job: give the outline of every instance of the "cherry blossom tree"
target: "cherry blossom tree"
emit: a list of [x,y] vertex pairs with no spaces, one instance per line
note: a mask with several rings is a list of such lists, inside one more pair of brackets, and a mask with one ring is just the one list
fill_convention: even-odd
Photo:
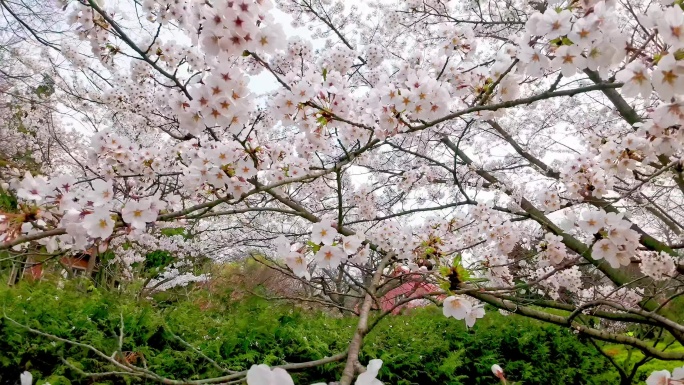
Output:
[[[373,1],[358,5],[332,0],[68,0],[54,2],[50,20],[12,1],[0,0],[0,10],[12,23],[6,39],[19,39],[18,48],[4,51],[15,61],[2,68],[3,160],[30,152],[37,167],[9,161],[1,171],[4,192],[17,198],[16,207],[2,214],[1,248],[16,259],[29,253],[66,254],[91,249],[114,252],[118,264],[134,279],[133,263],[144,260],[144,251],[160,248],[192,258],[202,254],[218,262],[255,254],[268,256],[264,264],[300,283],[302,296],[286,299],[319,303],[359,318],[347,351],[317,362],[255,368],[202,382],[217,383],[246,377],[248,383],[288,383],[286,371],[344,359],[339,384],[376,383],[381,362],[358,362],[365,335],[386,316],[411,301],[443,302],[445,316],[464,321],[469,328],[485,315],[485,306],[570,328],[589,339],[627,345],[640,350],[648,359],[683,360],[684,354],[658,342],[684,343],[684,325],[681,318],[684,180],[684,14],[680,1],[643,2],[635,0],[519,0],[472,2],[432,0]],[[440,289],[396,299],[393,307],[381,307],[379,298],[407,282],[423,282]],[[120,364],[101,351],[101,357],[127,375],[174,383],[138,366]],[[207,279],[176,270],[163,278],[164,287]],[[282,22],[285,16],[311,33],[287,34]],[[616,366],[624,384],[631,384],[637,370]],[[667,383],[680,376],[654,371],[651,383]],[[260,93],[251,81],[269,78],[274,90]],[[182,229],[186,237],[163,238],[163,230]],[[502,368],[493,373],[504,381]]]

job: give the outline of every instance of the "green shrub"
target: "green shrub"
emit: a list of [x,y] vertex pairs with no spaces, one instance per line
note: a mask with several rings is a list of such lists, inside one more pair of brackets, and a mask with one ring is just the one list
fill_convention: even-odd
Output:
[[379,357],[386,361],[383,371],[384,377],[390,384],[494,384],[498,383],[491,373],[491,365],[498,364],[504,368],[508,378],[518,384],[609,384],[618,382],[617,374],[593,346],[582,343],[568,330],[516,316],[505,317],[496,312],[491,312],[467,331],[463,322],[445,318],[439,309],[433,307],[418,310],[407,316],[387,318],[370,336],[364,350],[365,358]]
[[[284,304],[275,304],[256,298],[232,302],[207,297],[205,293],[167,307],[150,300],[136,301],[134,295],[101,291],[84,281],[70,281],[63,290],[49,283],[31,284],[24,282],[20,287],[0,289],[0,304],[10,318],[45,332],[92,345],[109,355],[117,349],[121,315],[124,322],[123,350],[143,355],[150,369],[164,376],[179,379],[195,379],[222,375],[221,371],[173,336],[177,335],[230,370],[244,370],[256,363],[276,364],[314,360],[344,351],[358,321],[353,318],[337,318],[316,312],[306,312]],[[386,317],[367,337],[361,356],[364,363],[373,358],[381,358],[384,362],[380,378],[388,384],[451,384],[497,384],[489,369],[495,362],[504,367],[509,378],[519,384],[617,384],[617,374],[592,346],[583,343],[565,329],[513,316],[505,317],[493,311],[468,331],[463,322],[443,317],[439,308],[431,307],[413,311],[406,315]],[[39,381],[49,380],[53,384],[92,384],[62,362],[60,357],[66,358],[74,366],[88,372],[104,371],[110,369],[89,350],[34,335],[2,319],[0,323],[0,384],[13,384],[24,369],[29,369]],[[338,378],[344,363],[332,363],[293,374],[297,384],[305,384]],[[113,378],[99,383],[136,383],[135,380]]]

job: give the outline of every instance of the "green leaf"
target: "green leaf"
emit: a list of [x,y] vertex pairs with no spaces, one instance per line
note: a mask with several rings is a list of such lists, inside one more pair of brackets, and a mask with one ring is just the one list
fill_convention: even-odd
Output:
[[307,242],[307,246],[309,246],[314,253],[318,252],[320,250],[321,246],[321,245],[313,243],[314,242],[308,241]]

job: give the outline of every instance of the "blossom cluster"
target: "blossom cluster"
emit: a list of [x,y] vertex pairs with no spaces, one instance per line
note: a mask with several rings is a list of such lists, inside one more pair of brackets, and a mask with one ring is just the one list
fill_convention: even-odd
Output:
[[573,294],[579,294],[584,286],[582,280],[582,274],[578,266],[572,266],[572,267],[558,271],[554,271],[553,267],[540,268],[535,272],[534,277],[539,278],[549,275],[551,276],[547,279],[540,280],[539,284],[541,287],[539,290],[540,294],[548,294],[552,299],[556,300],[560,298],[560,289],[562,288]]
[[[669,216],[667,207],[679,210],[684,140],[684,60],[684,14],[679,5],[664,0],[633,19],[619,2],[588,0],[566,3],[553,1],[540,13],[525,3],[526,18],[510,12],[477,22],[443,22],[468,8],[458,2],[439,4],[445,15],[425,13],[433,2],[414,0],[389,5],[369,4],[380,12],[371,15],[336,4],[281,1],[280,9],[295,15],[294,25],[323,21],[329,32],[312,28],[315,37],[329,37],[322,49],[303,36],[287,37],[274,19],[270,0],[142,0],[139,5],[148,22],[186,35],[173,41],[158,33],[121,43],[129,22],[110,2],[72,2],[65,8],[78,38],[86,42],[110,77],[79,97],[101,106],[83,107],[82,112],[103,118],[84,157],[73,156],[76,172],[60,172],[45,164],[45,175],[17,173],[6,184],[19,198],[17,213],[3,213],[1,241],[9,242],[50,229],[56,233],[37,240],[48,252],[135,245],[117,254],[118,262],[130,267],[150,249],[168,250],[176,255],[197,256],[195,248],[150,241],[163,219],[186,225],[207,219],[235,237],[252,240],[282,258],[296,276],[309,280],[323,269],[372,267],[371,252],[392,253],[410,272],[426,270],[424,261],[451,268],[457,257],[486,285],[511,287],[516,281],[535,282],[531,291],[559,300],[567,292],[581,302],[600,297],[633,307],[642,294],[632,289],[613,290],[624,283],[586,285],[586,270],[567,263],[582,256],[603,273],[638,262],[641,273],[663,284],[676,275],[676,256],[645,250],[644,228],[665,240],[680,230],[650,228],[651,220]],[[444,301],[444,313],[472,325],[485,311],[465,296],[453,296]],[[39,128],[50,116],[45,109],[24,107],[23,121],[39,142],[52,138]],[[180,262],[151,283],[164,287],[163,280],[184,284],[194,279]],[[84,71],[91,65],[76,44],[63,43],[61,55]],[[251,75],[267,75],[278,88],[261,96],[250,85]],[[19,142],[37,163],[40,157],[26,134]],[[645,220],[627,220],[622,207],[632,204]],[[499,37],[491,26],[500,26],[508,35]],[[217,219],[223,204],[234,206]],[[291,231],[280,237],[286,222]],[[630,31],[632,23],[646,31]],[[657,203],[667,208],[649,211]]]
[[554,265],[560,264],[567,256],[567,249],[563,241],[562,236],[555,235],[551,233],[546,233],[544,237],[544,241],[540,243],[538,247],[542,252],[544,257],[547,258],[550,263]]
[[[346,261],[360,265],[366,263],[369,257],[369,243],[364,243],[365,239],[357,235],[342,236],[327,220],[313,224],[311,231],[311,241],[313,254],[313,260],[318,268],[329,269],[335,269]],[[306,257],[307,249],[297,244],[291,245],[285,237],[281,236],[276,241],[278,255],[283,258],[288,266],[297,276],[310,279],[310,274]]]
[[665,280],[672,277],[675,273],[676,269],[676,262],[674,258],[665,252],[657,252],[648,251],[639,253],[641,271],[647,276],[657,280]]
[[458,320],[465,320],[466,326],[473,327],[477,319],[484,317],[485,314],[483,306],[474,304],[472,299],[464,296],[450,296],[445,299],[443,303],[443,314],[447,317],[452,317]]
[[[267,365],[261,364],[259,365],[253,365],[247,372],[246,381],[248,385],[294,385],[294,382],[285,369],[275,367],[271,368]],[[381,366],[382,368],[383,361],[379,359],[373,359],[368,362],[366,371],[360,374],[355,382],[355,385],[382,385],[383,383],[377,379]],[[325,385],[325,383],[317,383],[311,385]]]

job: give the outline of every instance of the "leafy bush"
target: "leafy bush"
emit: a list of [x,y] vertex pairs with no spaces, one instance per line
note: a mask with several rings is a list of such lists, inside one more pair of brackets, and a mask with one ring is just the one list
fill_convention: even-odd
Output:
[[[644,355],[640,350],[623,345],[606,345],[602,349],[613,358],[613,360],[623,367],[627,366],[630,370],[633,364],[644,360]],[[660,370],[666,370],[673,371],[675,368],[684,366],[684,361],[668,361],[652,360],[645,363],[638,368],[634,380],[635,383],[644,383],[647,378],[652,372]],[[655,345],[662,350],[684,352],[684,347],[678,344],[673,344],[662,342]]]
[[393,317],[385,321],[371,336],[364,352],[369,358],[377,356],[387,361],[383,378],[394,384],[494,384],[498,383],[491,373],[491,366],[496,363],[504,367],[508,378],[519,384],[605,384],[618,382],[618,376],[592,346],[581,342],[567,330],[516,316],[505,317],[494,311],[477,322],[472,330],[466,330],[462,322],[444,318],[438,308],[426,308],[404,317]]
[[[318,312],[306,311],[284,304],[274,304],[254,297],[232,302],[208,298],[205,293],[165,308],[151,300],[135,300],[133,295],[101,291],[85,281],[69,281],[62,290],[49,283],[23,283],[19,287],[0,289],[0,302],[8,317],[44,332],[91,345],[110,355],[117,349],[121,316],[124,324],[123,351],[143,356],[150,369],[162,375],[178,379],[195,379],[224,374],[174,336],[179,337],[225,367],[234,370],[243,370],[256,363],[276,364],[314,360],[344,351],[356,325],[355,318],[334,317]],[[494,311],[478,322],[472,330],[467,330],[462,322],[443,317],[439,308],[432,307],[413,311],[406,315],[387,317],[368,335],[361,357],[361,362],[380,357],[385,363],[379,377],[388,384],[450,384],[497,384],[489,368],[496,362],[504,367],[509,378],[519,384],[605,384],[618,382],[617,374],[603,357],[591,346],[581,342],[567,330],[513,316],[505,317]],[[31,334],[3,319],[0,323],[0,384],[13,384],[24,369],[32,371],[39,384],[48,379],[53,384],[92,384],[59,359],[66,358],[72,366],[87,372],[105,371],[109,368],[91,352],[83,348]],[[293,374],[297,383],[305,384],[337,378],[344,363],[332,363]],[[132,379],[109,378],[99,383],[137,383]]]

